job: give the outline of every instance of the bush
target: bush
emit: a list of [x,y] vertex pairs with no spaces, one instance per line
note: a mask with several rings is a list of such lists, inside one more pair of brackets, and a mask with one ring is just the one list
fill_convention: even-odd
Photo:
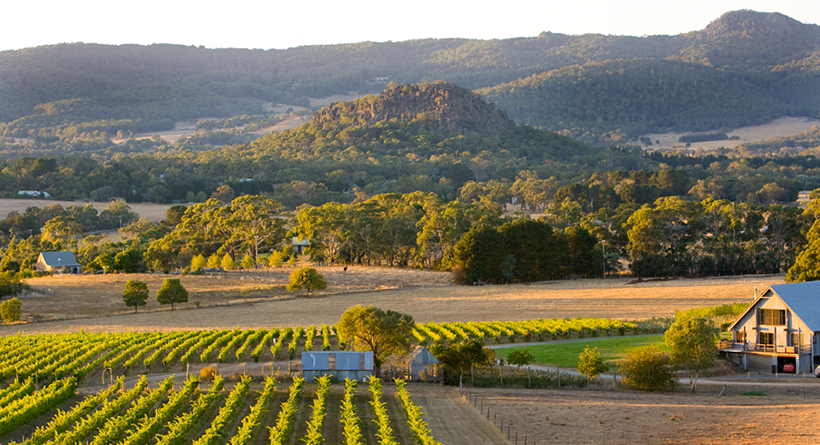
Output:
[[637,389],[650,390],[655,390],[670,389],[676,387],[678,383],[669,364],[669,358],[667,354],[661,352],[657,346],[651,345],[650,346],[640,347],[632,350],[627,355],[620,363],[620,372],[624,375],[622,382]]
[[217,375],[217,371],[215,367],[211,366],[200,369],[200,381],[204,382],[213,381],[214,377]]
[[5,323],[11,323],[20,321],[22,314],[22,305],[16,297],[11,299],[3,302],[0,306],[0,315]]

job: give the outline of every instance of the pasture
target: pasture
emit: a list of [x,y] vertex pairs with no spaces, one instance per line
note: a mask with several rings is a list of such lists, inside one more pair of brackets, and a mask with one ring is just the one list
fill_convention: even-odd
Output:
[[[742,127],[726,132],[728,136],[739,136],[736,140],[707,141],[692,143],[690,149],[703,148],[709,150],[722,147],[727,148],[732,148],[742,143],[766,140],[782,136],[791,136],[808,131],[815,125],[820,125],[820,120],[806,117],[782,117],[762,125]],[[687,144],[679,142],[679,137],[690,133],[669,132],[661,134],[645,134],[640,137],[649,137],[654,144],[649,148],[665,150],[679,147],[683,147]]]
[[[49,323],[20,324],[0,327],[0,332],[76,332],[82,329],[97,332],[117,332],[141,330],[264,328],[336,323],[347,308],[360,303],[408,313],[420,322],[440,322],[505,320],[509,321],[548,318],[598,317],[629,320],[673,316],[676,310],[752,300],[755,286],[761,293],[768,284],[783,283],[783,276],[755,276],[681,280],[627,284],[628,279],[557,281],[505,286],[447,286],[452,279],[449,273],[408,269],[365,267],[350,267],[346,273],[339,267],[318,268],[328,278],[329,290],[309,298],[297,297],[282,290],[291,269],[250,274],[235,273],[224,276],[178,276],[191,294],[188,302],[175,311],[159,306],[153,296],[166,275],[99,275],[46,277],[27,280],[32,286],[53,290],[53,295],[22,299],[24,313],[34,313],[45,319],[66,319]],[[145,313],[135,314],[121,302],[124,283],[130,278],[146,281],[152,294]]]
[[[82,207],[90,203],[98,212],[102,212],[108,206],[108,202],[63,201],[50,200],[46,199],[0,199],[0,218],[5,218],[10,212],[15,211],[21,214],[24,213],[27,207],[43,207],[54,204],[59,204],[64,208],[71,206],[78,206]],[[165,219],[167,209],[175,204],[132,203],[128,203],[132,211],[147,219],[152,222],[160,221]]]
[[507,358],[512,351],[526,349],[535,357],[535,364],[557,366],[563,368],[575,368],[578,364],[578,358],[586,346],[597,347],[601,357],[613,367],[616,361],[621,359],[632,349],[643,346],[654,345],[660,346],[661,350],[668,351],[662,335],[629,336],[619,337],[579,339],[561,343],[519,346],[494,349],[497,356]]
[[[801,425],[813,425],[820,410],[820,386],[813,377],[804,384],[798,383],[781,387],[730,386],[721,398],[716,397],[722,386],[700,386],[697,393],[660,393],[623,390],[611,391],[514,389],[470,389],[470,394],[479,398],[483,404],[483,412],[473,409],[475,415],[486,415],[488,406],[492,414],[490,421],[504,419],[504,436],[509,428],[513,435],[517,432],[520,445],[527,436],[528,444],[586,444],[595,443],[618,444],[701,444],[706,443],[767,444],[814,443],[820,442],[820,432]],[[415,399],[425,402],[420,391],[415,391]],[[759,397],[744,395],[749,393],[766,394]]]

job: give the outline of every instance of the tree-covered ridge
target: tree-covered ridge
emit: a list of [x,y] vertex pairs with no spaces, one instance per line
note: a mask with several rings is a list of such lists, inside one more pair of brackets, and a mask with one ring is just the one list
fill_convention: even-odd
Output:
[[419,122],[427,131],[435,132],[445,130],[453,134],[466,135],[473,133],[485,135],[511,129],[516,125],[505,113],[478,97],[475,93],[447,82],[438,81],[433,83],[413,84],[391,84],[377,96],[369,95],[351,102],[338,102],[325,107],[314,114],[312,121],[317,124],[332,123],[344,126],[363,125],[370,125],[395,119],[407,123]]
[[702,65],[668,60],[636,60],[616,60],[562,68],[478,91],[482,95],[507,111],[514,120],[579,139],[597,143],[623,143],[643,133],[673,131],[702,131],[724,127],[733,127],[765,122],[775,117],[798,110],[777,99],[777,92],[768,87],[768,79]]
[[[83,128],[115,134],[118,130],[138,132],[164,130],[178,120],[207,116],[221,117],[262,113],[262,101],[307,105],[307,97],[322,97],[338,93],[378,91],[384,85],[377,77],[401,83],[442,79],[469,88],[486,88],[566,67],[624,59],[660,60],[671,59],[733,71],[737,75],[771,73],[754,86],[774,91],[787,106],[774,114],[816,114],[820,107],[817,80],[819,41],[818,26],[802,24],[780,14],[735,11],[723,15],[703,30],[674,36],[626,37],[591,34],[570,36],[545,32],[536,37],[496,40],[451,39],[313,46],[279,50],[210,49],[175,45],[121,45],[67,44],[0,52],[0,122],[8,122],[0,130],[6,136],[25,137],[41,128]],[[524,103],[509,107],[530,113],[511,113],[519,123],[555,120],[554,115],[540,116],[549,109],[527,107],[527,95],[515,97]],[[588,140],[613,141],[609,134],[621,128],[604,122],[594,126],[586,122],[579,127],[590,127]],[[771,112],[755,114],[760,109],[768,110],[770,97],[764,94],[744,116],[743,124],[769,119]],[[684,84],[692,69],[672,74],[674,84]],[[616,91],[629,96],[641,95],[643,90],[620,87]],[[723,84],[706,83],[691,88],[723,88]],[[582,109],[586,114],[599,112],[597,105]],[[673,113],[663,116],[666,120],[686,118]],[[602,110],[609,114],[620,113],[624,107]],[[682,128],[698,122],[675,122]],[[660,101],[668,97],[663,94],[652,96]],[[728,97],[719,89],[714,92],[721,97]]]
[[677,58],[682,60],[712,65],[718,67],[744,68],[758,70],[785,64],[808,57],[820,47],[820,26],[801,23],[780,13],[762,13],[749,10],[741,10],[726,13],[712,22],[702,31],[689,34],[694,38],[688,47],[682,50]]

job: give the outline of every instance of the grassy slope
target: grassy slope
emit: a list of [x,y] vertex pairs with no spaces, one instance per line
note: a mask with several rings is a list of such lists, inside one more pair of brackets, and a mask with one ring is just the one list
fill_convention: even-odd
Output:
[[578,358],[586,346],[597,347],[602,358],[611,363],[624,357],[628,351],[637,347],[649,345],[658,345],[663,350],[667,350],[663,340],[663,335],[614,337],[606,338],[591,338],[586,341],[576,341],[543,345],[521,346],[495,349],[496,356],[505,358],[513,351],[526,348],[535,358],[535,363],[554,365],[561,367],[576,367],[578,363]]

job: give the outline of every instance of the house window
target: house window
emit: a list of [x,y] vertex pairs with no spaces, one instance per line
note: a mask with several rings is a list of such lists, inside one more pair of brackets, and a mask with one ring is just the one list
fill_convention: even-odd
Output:
[[759,309],[760,320],[760,324],[765,325],[778,326],[782,326],[786,325],[786,311],[777,309]]
[[746,335],[745,331],[737,331],[736,334],[736,342],[744,342],[746,341],[745,336]]
[[798,346],[802,345],[803,338],[802,333],[794,332],[796,333],[792,333],[792,342],[791,346]]
[[774,333],[761,332],[760,335],[760,343],[764,345],[774,345],[774,340],[775,338]]

